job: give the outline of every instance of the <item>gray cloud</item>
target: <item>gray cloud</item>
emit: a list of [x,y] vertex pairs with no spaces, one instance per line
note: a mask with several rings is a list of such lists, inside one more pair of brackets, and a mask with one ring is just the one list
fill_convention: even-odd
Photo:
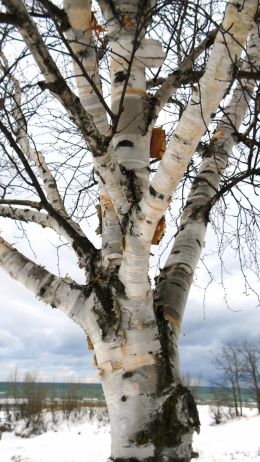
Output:
[[[0,380],[5,381],[12,370],[17,364],[22,374],[27,370],[38,370],[42,379],[47,380],[66,381],[72,376],[82,379],[88,377],[97,378],[96,370],[91,366],[93,354],[88,352],[86,345],[86,337],[82,330],[62,313],[47,306],[36,300],[32,294],[1,271],[0,276],[1,289],[0,296]],[[208,289],[206,299],[206,308],[203,307],[203,297],[204,293],[195,287],[191,292],[182,328],[180,353],[182,372],[189,372],[196,377],[200,375],[206,384],[215,377],[216,371],[212,361],[212,353],[217,353],[220,349],[223,342],[241,338],[245,336],[252,337],[260,331],[260,309],[256,307],[256,298],[241,295],[243,285],[235,266],[234,276],[230,275],[226,282],[230,306],[238,311],[234,312],[227,309],[224,299],[224,293],[219,284],[212,284]],[[205,283],[205,270],[201,269],[197,276],[197,283],[201,281]],[[50,249],[45,254],[45,258],[54,258]],[[66,267],[69,267],[69,254],[65,253]]]
[[[184,374],[189,372],[192,376],[196,377],[201,376],[203,382],[207,384],[216,379],[217,373],[216,369],[213,363],[213,356],[219,353],[223,344],[232,341],[239,341],[244,337],[253,338],[260,332],[260,308],[256,306],[254,297],[243,297],[240,293],[241,310],[237,311],[232,311],[226,307],[224,300],[220,297],[211,298],[205,308],[198,298],[192,297],[188,304],[183,323],[180,345],[181,368]],[[236,299],[237,292],[233,294]]]
[[26,370],[38,370],[42,378],[46,380],[66,380],[73,376],[81,378],[96,376],[96,371],[91,367],[92,355],[87,350],[85,333],[62,313],[47,306],[35,299],[32,294],[1,271],[0,279],[2,288],[0,296],[0,381],[5,381],[13,368],[17,365],[22,376]]

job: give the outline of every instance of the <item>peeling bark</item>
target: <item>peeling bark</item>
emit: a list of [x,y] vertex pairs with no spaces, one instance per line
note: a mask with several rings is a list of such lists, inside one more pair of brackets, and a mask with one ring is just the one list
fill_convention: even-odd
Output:
[[92,116],[96,126],[102,135],[107,134],[109,127],[105,108],[102,103],[103,99],[101,84],[98,72],[97,54],[95,48],[95,44],[92,37],[93,21],[93,13],[91,10],[91,1],[73,0],[66,0],[64,5],[71,27],[66,33],[68,41],[77,61],[73,60],[74,69],[79,96],[82,105],[86,110]]
[[104,138],[101,136],[93,122],[93,118],[85,111],[77,97],[72,92],[63,78],[60,72],[48,51],[37,28],[28,13],[24,5],[18,0],[4,0],[3,3],[11,14],[19,16],[19,24],[18,29],[35,60],[46,81],[42,83],[42,89],[49,89],[57,98],[71,116],[88,144],[93,151],[98,154],[104,152]]
[[[158,310],[162,311],[164,319],[170,322],[167,327],[168,335],[168,347],[171,351],[170,358],[173,374],[176,370],[176,361],[178,338],[182,320],[194,274],[204,246],[204,240],[209,219],[209,214],[213,204],[212,200],[216,194],[223,174],[228,164],[229,157],[237,141],[236,134],[248,109],[254,86],[254,82],[241,81],[234,90],[231,100],[225,109],[225,113],[218,125],[216,131],[220,136],[213,135],[212,140],[208,148],[207,156],[203,160],[198,174],[194,181],[183,212],[179,228],[170,254],[163,269],[158,278],[155,296],[155,302]],[[251,33],[247,49],[248,55],[243,67],[246,70],[260,61],[260,42],[257,27]]]
[[[253,19],[258,2],[254,0],[228,2],[224,21],[218,32],[205,72],[194,91],[155,174],[149,184],[150,145],[154,118],[180,82],[177,75],[169,76],[154,97],[146,93],[146,67],[158,68],[163,63],[164,55],[160,42],[145,36],[151,11],[157,2],[135,0],[131,2],[120,0],[99,2],[105,18],[109,44],[112,100],[111,110],[102,99],[101,85],[97,67],[97,53],[93,46],[91,1],[69,0],[65,2],[68,47],[71,51],[79,97],[73,94],[60,73],[23,3],[17,0],[4,0],[9,20],[19,16],[17,26],[45,79],[40,85],[54,93],[71,116],[91,149],[100,187],[100,231],[102,235],[102,259],[80,228],[67,214],[54,178],[41,152],[32,147],[21,113],[21,99],[19,83],[13,80],[16,90],[14,115],[17,120],[17,143],[1,121],[2,131],[30,174],[30,162],[34,164],[44,184],[39,196],[41,202],[3,199],[0,203],[0,216],[50,227],[65,236],[87,269],[88,283],[82,286],[67,278],[59,278],[20,253],[0,237],[0,266],[47,304],[58,308],[80,325],[88,337],[108,405],[112,435],[111,462],[190,462],[192,455],[192,435],[200,426],[196,405],[189,390],[181,383],[179,363],[178,339],[187,298],[203,245],[211,207],[233,147],[237,141],[236,133],[246,113],[254,87],[250,81],[242,80],[230,94],[231,98],[213,136],[189,195],[171,253],[156,282],[156,290],[152,291],[148,271],[151,244],[158,224],[163,228],[162,217],[185,169],[234,75],[234,67],[245,44],[249,29],[251,34],[242,75],[258,65],[260,57],[258,32],[252,29]],[[192,63],[213,41],[210,35],[181,65],[179,71],[185,73],[192,69]],[[108,131],[107,115],[111,116],[111,126]],[[44,206],[47,213],[40,211]]]
[[144,259],[142,248],[148,248],[158,223],[168,206],[169,201],[185,171],[198,143],[209,125],[211,114],[215,112],[232,77],[232,69],[242,51],[248,35],[248,31],[252,30],[253,20],[257,5],[256,0],[241,3],[241,8],[231,2],[227,7],[223,24],[216,37],[211,55],[206,66],[206,70],[197,87],[195,87],[189,103],[183,114],[179,123],[148,189],[139,204],[138,213],[133,217],[132,235],[138,236],[137,252],[130,251],[125,263],[123,257],[124,271],[119,273],[125,286],[127,277],[132,280],[132,267],[138,268],[138,278],[125,289],[129,298],[147,298],[147,283],[146,276],[148,268],[148,258]]

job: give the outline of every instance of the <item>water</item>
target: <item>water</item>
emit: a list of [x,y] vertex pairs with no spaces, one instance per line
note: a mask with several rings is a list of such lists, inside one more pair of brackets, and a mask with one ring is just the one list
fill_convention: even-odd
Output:
[[[217,387],[211,386],[199,386],[192,390],[193,388],[192,386],[191,389],[194,393],[195,398],[198,404],[206,404],[215,401],[218,397],[220,400],[221,396],[223,402],[225,397],[227,402],[232,402],[232,393],[230,389],[226,388]],[[245,388],[241,388],[241,396],[243,404],[247,405],[248,404],[255,404],[255,398],[253,393],[251,389]]]
[[[64,399],[70,394],[80,400],[85,400],[104,401],[104,395],[100,384],[54,383],[42,383],[37,384],[38,388],[46,391],[47,397],[51,398]],[[229,398],[231,395],[230,389],[225,391],[217,387],[198,386],[194,391],[197,403],[204,404],[211,402],[216,398],[216,393],[225,392],[225,396]],[[11,383],[7,382],[0,382],[0,400],[14,397],[14,389]],[[243,388],[242,391],[242,401],[245,403],[252,404],[256,401],[251,390]],[[15,383],[15,393],[18,398],[23,398],[24,394],[24,384],[19,382]]]
[[[36,384],[38,388],[44,390],[47,395],[47,397],[52,398],[62,399],[66,398],[70,394],[76,397],[80,400],[85,399],[89,400],[102,401],[104,400],[104,397],[101,385],[99,384],[66,383],[47,383],[41,382]],[[26,384],[19,382],[14,384],[7,382],[0,382],[0,399],[4,399],[13,398],[15,393],[18,398],[24,398],[24,387]]]

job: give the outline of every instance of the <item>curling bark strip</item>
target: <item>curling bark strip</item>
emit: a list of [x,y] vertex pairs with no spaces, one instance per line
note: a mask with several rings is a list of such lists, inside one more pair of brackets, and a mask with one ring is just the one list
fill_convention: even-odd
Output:
[[258,4],[257,0],[244,1],[228,3],[223,23],[216,37],[211,55],[206,66],[206,70],[198,85],[194,90],[189,103],[185,110],[160,164],[152,180],[149,188],[139,204],[139,210],[134,210],[135,215],[131,221],[132,225],[131,230],[132,236],[138,236],[140,241],[136,249],[132,246],[129,238],[129,250],[124,256],[120,272],[120,277],[126,288],[127,296],[131,298],[145,298],[149,289],[149,283],[146,276],[149,262],[149,246],[158,222],[167,208],[169,200],[185,171],[198,143],[209,125],[211,118],[211,114],[215,112],[232,77],[233,68],[240,56],[246,42],[247,37],[253,26],[253,20]]
[[151,187],[155,194],[148,193],[142,201],[141,206],[145,216],[153,215],[153,208],[160,214],[165,210],[167,198],[173,194],[195,150],[197,145],[207,128],[211,120],[211,114],[215,112],[231,79],[234,67],[239,59],[249,33],[253,26],[253,18],[258,4],[257,0],[244,1],[228,3],[223,23],[216,37],[212,51],[207,64],[205,73],[194,90],[189,103],[183,114],[159,167],[151,182]]
[[[82,105],[88,113],[92,115],[94,123],[102,135],[107,134],[109,127],[106,112],[101,100],[103,98],[100,78],[99,75],[96,49],[96,45],[92,37],[94,24],[94,14],[91,10],[92,2],[87,0],[65,0],[64,7],[67,13],[71,28],[65,32],[70,46],[86,73],[85,76],[78,63],[73,60],[74,69],[79,96]],[[93,83],[98,91],[100,96],[99,98],[93,87]],[[88,76],[89,80],[85,77]]]
[[[233,93],[230,103],[225,107],[223,116],[217,127],[214,137],[207,149],[206,157],[202,162],[200,169],[193,184],[182,215],[180,225],[171,252],[159,277],[154,299],[157,308],[163,311],[164,318],[169,321],[168,328],[168,336],[172,351],[176,348],[184,311],[195,271],[202,251],[209,218],[210,210],[213,205],[212,200],[219,188],[220,182],[233,149],[237,142],[236,134],[248,110],[255,85],[253,81],[242,80],[237,85]],[[256,26],[250,36],[247,48],[247,54],[242,69],[246,71],[258,66],[260,59],[260,42],[258,30]],[[176,357],[171,361],[172,371],[176,371]]]
[[85,111],[79,100],[67,85],[49,52],[35,24],[29,15],[23,3],[19,0],[3,0],[3,3],[11,14],[18,16],[19,20],[19,24],[18,29],[44,77],[47,82],[42,84],[42,88],[48,88],[57,98],[66,110],[72,117],[74,122],[79,129],[92,151],[98,154],[102,154],[104,147],[104,140],[94,124],[92,116]]

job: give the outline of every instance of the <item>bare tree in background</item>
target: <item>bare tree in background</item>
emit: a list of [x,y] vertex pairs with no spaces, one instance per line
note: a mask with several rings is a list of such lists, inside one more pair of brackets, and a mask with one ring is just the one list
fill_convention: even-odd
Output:
[[[3,0],[0,12],[1,32],[1,120],[1,182],[0,216],[17,222],[30,241],[30,222],[52,230],[72,248],[85,275],[84,284],[56,275],[27,257],[4,239],[0,241],[0,266],[46,303],[61,310],[82,327],[89,340],[89,347],[93,348],[110,415],[113,461],[186,462],[192,458],[192,435],[199,427],[198,414],[191,393],[182,383],[179,370],[178,341],[184,311],[196,267],[204,245],[204,238],[209,221],[215,219],[221,247],[236,245],[245,274],[248,268],[258,271],[255,232],[259,227],[259,212],[252,196],[258,189],[259,165],[259,2],[255,0],[222,2],[210,1],[102,0],[67,0],[62,4],[48,0]],[[149,278],[149,259],[165,230],[165,215],[170,208],[176,219],[175,237],[168,258],[153,284]],[[91,216],[98,211],[101,248],[96,248],[90,237]]]
[[242,415],[243,398],[242,393],[243,393],[242,388],[249,388],[252,392],[254,396],[258,411],[260,414],[260,356],[259,339],[252,340],[244,339],[227,343],[223,346],[221,351],[214,357],[214,362],[217,368],[220,372],[221,382],[217,384],[223,389],[227,386],[227,391],[231,393],[233,404],[235,408],[236,416]]
[[224,345],[220,353],[215,356],[214,361],[216,367],[220,373],[221,381],[218,385],[222,388],[227,390],[227,392],[230,392],[232,398],[231,401],[233,407],[234,405],[236,417],[242,416],[243,412],[242,388],[243,380],[243,368],[241,360],[240,350],[237,344],[232,342]]
[[238,346],[239,351],[241,358],[242,368],[243,372],[243,376],[245,383],[249,386],[253,393],[256,401],[258,412],[260,415],[260,345],[259,338],[255,340],[250,341],[245,338]]

